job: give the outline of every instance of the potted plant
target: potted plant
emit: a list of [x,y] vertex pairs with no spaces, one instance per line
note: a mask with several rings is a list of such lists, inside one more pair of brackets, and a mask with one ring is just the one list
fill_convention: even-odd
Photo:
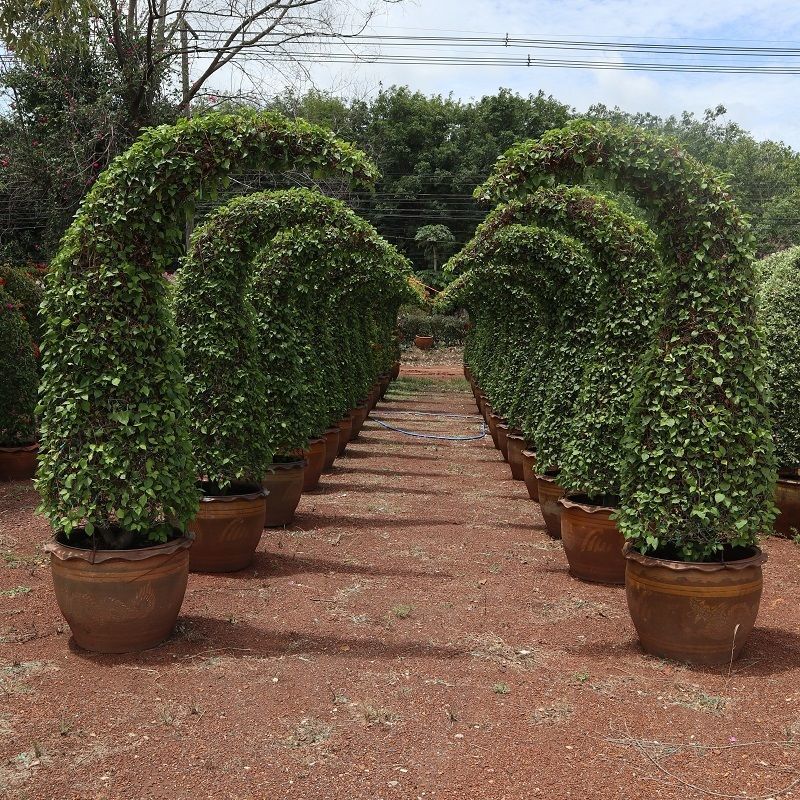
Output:
[[269,169],[290,163],[299,168],[339,170],[368,185],[376,172],[360,153],[321,129],[272,114],[243,112],[235,115],[211,114],[145,131],[129,151],[116,159],[91,187],[51,266],[43,306],[46,325],[42,346],[43,367],[40,396],[41,440],[37,486],[42,496],[42,510],[53,525],[55,541],[49,546],[57,600],[79,646],[105,652],[122,652],[155,646],[172,631],[186,589],[190,541],[185,528],[198,509],[197,471],[191,452],[188,424],[189,406],[176,330],[167,306],[164,272],[182,248],[185,212],[202,190],[213,190],[226,176],[231,165]]
[[5,290],[4,279],[0,279],[0,481],[31,479],[36,470],[37,430],[35,415],[38,380],[34,346],[21,304]]
[[800,247],[794,247],[768,257],[756,265],[759,282],[758,298],[759,322],[764,334],[765,350],[769,372],[770,402],[778,473],[775,500],[779,512],[774,523],[775,533],[791,538],[800,537]]
[[694,161],[672,143],[639,130],[581,121],[516,147],[500,159],[494,175],[476,194],[489,200],[529,194],[542,182],[575,182],[589,170],[624,187],[649,210],[657,231],[669,245],[660,278],[662,286],[655,328],[658,333],[635,372],[633,400],[624,430],[620,507],[616,522],[627,540],[626,594],[631,615],[643,648],[656,655],[703,664],[727,663],[738,656],[756,619],[761,593],[763,555],[757,546],[758,534],[772,524],[775,463],[765,389],[767,378],[757,325],[752,238],[746,223],[716,174]]

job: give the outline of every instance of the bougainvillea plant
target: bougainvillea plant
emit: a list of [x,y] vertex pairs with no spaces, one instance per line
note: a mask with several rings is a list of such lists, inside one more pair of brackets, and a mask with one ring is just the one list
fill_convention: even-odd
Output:
[[67,535],[82,525],[89,536],[98,533],[109,546],[118,546],[120,531],[141,541],[161,541],[186,525],[196,512],[199,497],[188,432],[188,401],[175,327],[167,308],[164,272],[181,252],[185,213],[203,193],[212,193],[236,169],[333,171],[361,185],[373,182],[377,172],[361,153],[321,128],[268,113],[243,113],[235,115],[211,114],[146,131],[128,151],[113,162],[89,191],[51,266],[43,306],[47,323],[43,341],[43,374],[40,403],[42,438],[38,483],[43,510],[56,531]]
[[[221,488],[233,480],[260,481],[275,452],[286,454],[303,446],[349,410],[352,398],[343,390],[341,379],[363,396],[374,377],[362,351],[335,368],[335,391],[318,380],[329,367],[328,361],[342,351],[342,341],[323,354],[313,341],[325,329],[341,327],[343,314],[350,314],[350,335],[343,340],[351,348],[376,309],[366,304],[329,309],[343,291],[352,293],[354,278],[363,283],[372,277],[390,284],[390,261],[402,265],[402,259],[368,224],[340,202],[310,190],[296,189],[258,193],[236,199],[215,211],[195,232],[177,284],[176,313],[185,360],[191,409],[190,426],[194,453],[202,473]],[[322,260],[312,234],[308,256],[302,257],[306,233],[331,225],[339,234],[326,243],[350,269],[330,279],[331,252]],[[260,252],[260,274],[269,251],[280,250],[286,273],[274,268],[268,278],[254,276],[254,257]],[[290,260],[286,255],[287,239],[295,246]],[[331,396],[340,398],[332,408]]]
[[580,121],[510,149],[497,163],[493,176],[475,192],[478,198],[497,202],[526,197],[540,186],[604,178],[628,193],[649,212],[660,240],[664,283],[653,342],[636,374],[633,404],[626,424],[619,527],[637,550],[693,561],[717,560],[737,547],[753,546],[760,532],[769,529],[775,509],[772,501],[776,468],[767,406],[765,362],[757,329],[752,239],[748,226],[719,176],[686,155],[676,143],[636,129]]
[[[541,188],[523,200],[496,207],[478,229],[474,238],[448,266],[453,270],[463,270],[492,252],[494,236],[508,225],[544,226],[566,233],[584,244],[591,257],[591,275],[581,275],[573,285],[561,292],[554,302],[572,311],[562,324],[580,334],[583,349],[566,364],[578,393],[567,419],[552,421],[565,433],[558,459],[561,484],[594,497],[617,497],[620,493],[622,452],[619,446],[632,397],[635,371],[651,341],[661,285],[661,268],[654,235],[647,226],[623,211],[615,202],[580,187]],[[492,403],[536,445],[536,427],[552,422],[540,412],[551,400],[531,395],[543,386],[553,357],[561,359],[561,352],[545,353],[528,333],[520,343],[514,343],[507,357],[495,352],[492,358],[505,373],[502,379],[490,383]],[[492,335],[491,324],[485,335],[494,352],[502,338]],[[564,398],[556,398],[560,415],[565,413]],[[575,294],[582,296],[583,311],[578,313]]]
[[767,257],[756,265],[759,278],[758,303],[758,319],[763,331],[766,357],[769,369],[770,401],[776,456],[779,471],[794,472],[800,467],[800,246]]

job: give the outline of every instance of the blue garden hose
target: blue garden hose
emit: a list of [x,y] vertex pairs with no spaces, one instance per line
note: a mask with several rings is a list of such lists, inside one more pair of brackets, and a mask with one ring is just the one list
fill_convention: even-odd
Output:
[[[408,430],[393,426],[373,416],[369,417],[385,429],[418,438],[430,439],[448,441],[467,441],[478,440],[484,438],[488,430],[485,421],[481,420],[481,431],[478,435],[460,436],[448,436],[422,433]],[[393,412],[421,416],[447,418],[473,419],[475,415],[467,415],[446,413],[401,411],[403,412]]]

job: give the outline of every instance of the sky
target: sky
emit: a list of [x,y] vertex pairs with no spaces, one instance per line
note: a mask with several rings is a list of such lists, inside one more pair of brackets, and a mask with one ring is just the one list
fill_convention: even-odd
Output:
[[[526,94],[542,90],[580,111],[597,102],[628,111],[647,111],[663,116],[689,110],[701,115],[705,109],[722,103],[728,110],[728,116],[760,138],[780,139],[800,150],[800,115],[797,108],[800,95],[800,75],[730,75],[630,72],[527,67],[404,65],[377,65],[318,66],[311,70],[315,87],[345,94],[374,95],[382,85],[403,84],[426,93],[450,94],[465,100],[491,94],[501,86]],[[799,0],[540,0],[407,0],[392,4],[382,4],[369,29],[376,34],[410,33],[415,35],[466,34],[567,38],[646,39],[654,42],[767,46],[777,44],[800,48],[800,4]],[[605,52],[578,56],[595,59],[622,59],[619,55]],[[287,80],[273,74],[269,79],[277,90]],[[625,54],[626,61],[644,57]],[[365,6],[369,0],[350,0]],[[708,57],[694,56],[702,62]]]

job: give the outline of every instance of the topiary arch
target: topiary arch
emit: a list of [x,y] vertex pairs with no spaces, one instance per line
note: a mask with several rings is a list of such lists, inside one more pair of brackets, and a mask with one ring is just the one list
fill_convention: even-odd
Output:
[[196,470],[190,451],[186,420],[188,406],[175,330],[165,302],[166,286],[162,274],[180,251],[184,213],[201,194],[211,194],[233,169],[334,171],[364,185],[373,182],[377,171],[359,151],[320,128],[267,113],[244,113],[236,115],[213,114],[149,130],[103,173],[87,195],[52,264],[44,301],[43,374],[40,405],[42,438],[38,480],[43,510],[56,530],[68,533],[84,523],[89,536],[98,530],[113,543],[110,530],[115,527],[161,540],[170,535],[166,520],[183,527],[197,508]]
[[544,183],[577,183],[589,177],[610,180],[633,196],[650,212],[661,242],[664,287],[654,341],[636,377],[637,390],[626,426],[620,529],[639,551],[660,550],[691,561],[718,558],[725,546],[750,546],[772,521],[775,466],[765,391],[766,376],[755,318],[753,247],[749,228],[717,175],[683,153],[677,144],[635,129],[581,121],[512,148],[499,160],[492,177],[476,191],[476,197],[496,201],[524,197]]
[[[566,364],[565,387],[548,400],[542,393],[554,357],[543,360],[537,352],[544,346],[527,331],[522,341],[510,346],[515,360],[509,364],[502,358],[492,359],[501,371],[497,376],[481,376],[481,384],[491,394],[493,405],[515,427],[519,427],[535,447],[544,436],[555,448],[541,454],[550,463],[560,465],[562,484],[596,496],[619,494],[622,453],[619,444],[631,398],[635,368],[650,341],[660,283],[659,262],[654,237],[647,226],[623,211],[615,202],[579,187],[539,188],[525,199],[494,208],[469,244],[449,263],[450,270],[462,270],[492,257],[496,235],[510,225],[547,226],[580,240],[592,258],[589,271],[558,292],[552,302],[571,308],[571,318],[564,320],[562,332],[544,331],[547,336],[557,332],[555,344],[574,326],[582,341],[579,351],[570,353]],[[502,340],[492,332],[493,320],[485,338],[493,351]],[[556,430],[564,437],[556,442],[551,433]],[[477,376],[481,367],[468,362]],[[576,294],[580,296],[581,312],[578,308]],[[544,413],[543,404],[552,412]]]
[[[310,436],[320,433],[365,394],[375,377],[374,370],[356,386],[360,396],[339,401],[333,386],[313,383],[328,365],[310,362],[315,354],[308,351],[309,325],[324,307],[355,286],[362,289],[376,280],[386,293],[402,296],[409,274],[409,263],[370,226],[343,203],[310,190],[294,189],[259,193],[239,198],[216,210],[194,234],[178,280],[175,304],[192,410],[190,430],[201,473],[220,486],[234,480],[260,481],[276,449],[285,451],[304,446]],[[267,275],[264,265],[271,251],[281,254],[284,275],[276,267]],[[364,304],[354,324],[365,323],[377,309]],[[328,231],[322,253],[316,244],[320,231]],[[338,382],[343,375],[337,368],[330,377]],[[332,262],[347,266],[334,274]],[[356,366],[369,354],[360,353]]]

